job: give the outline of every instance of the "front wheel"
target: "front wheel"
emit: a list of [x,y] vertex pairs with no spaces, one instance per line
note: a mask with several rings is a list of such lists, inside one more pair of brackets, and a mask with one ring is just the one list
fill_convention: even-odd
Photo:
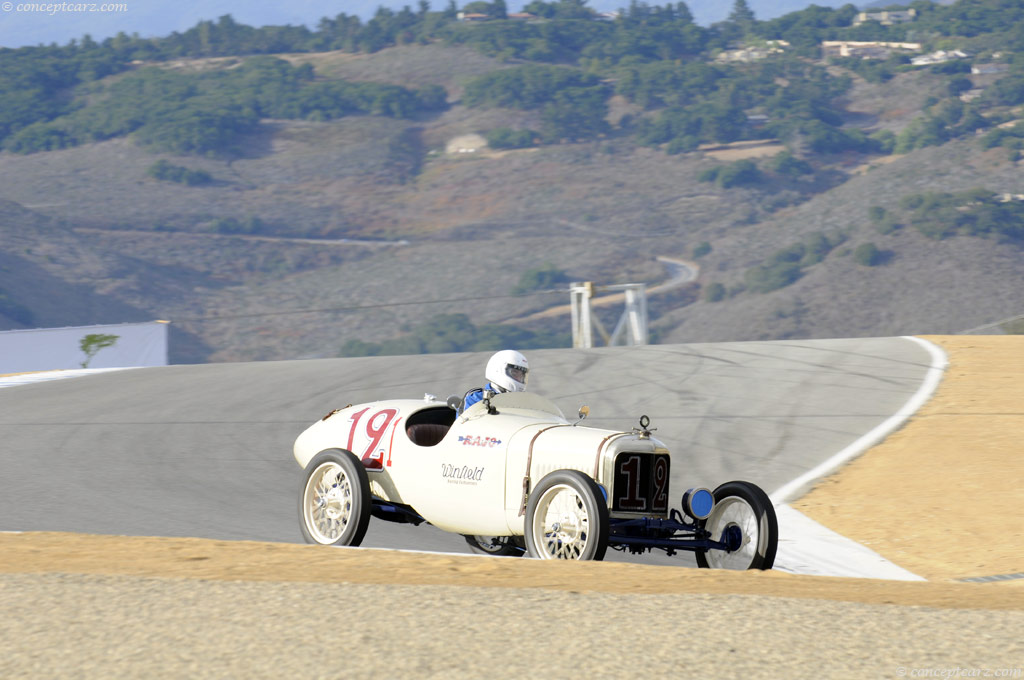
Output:
[[559,470],[546,475],[530,493],[526,511],[524,532],[527,551],[531,557],[543,559],[602,560],[607,549],[609,533],[609,512],[602,490],[592,478],[577,470]]
[[709,516],[700,525],[710,533],[710,539],[731,545],[731,550],[712,549],[695,553],[698,567],[736,570],[757,569],[766,570],[772,568],[776,554],[778,539],[777,518],[771,501],[762,489],[750,482],[734,481],[720,485],[714,492],[715,504]]
[[306,467],[299,497],[299,514],[301,531],[306,542],[324,545],[347,546],[358,546],[364,537],[369,521],[372,503],[367,472],[358,459],[350,452],[338,449],[328,449],[317,454]]

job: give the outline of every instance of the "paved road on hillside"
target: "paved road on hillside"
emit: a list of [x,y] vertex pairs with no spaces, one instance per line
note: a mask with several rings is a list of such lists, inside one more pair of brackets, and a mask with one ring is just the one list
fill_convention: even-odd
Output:
[[[301,472],[291,455],[291,442],[303,428],[332,408],[374,399],[457,393],[479,384],[488,353],[199,365],[141,369],[0,389],[0,530],[41,530],[299,542],[297,495]],[[673,496],[692,485],[713,486],[734,479],[749,479],[770,492],[826,459],[896,412],[918,388],[929,366],[929,354],[912,340],[884,339],[760,342],[531,351],[531,389],[551,398],[568,414],[589,403],[592,426],[629,429],[645,413],[673,453]],[[373,520],[364,546],[464,552],[467,548],[461,538],[432,528],[393,525]],[[647,556],[642,561],[679,562]]]

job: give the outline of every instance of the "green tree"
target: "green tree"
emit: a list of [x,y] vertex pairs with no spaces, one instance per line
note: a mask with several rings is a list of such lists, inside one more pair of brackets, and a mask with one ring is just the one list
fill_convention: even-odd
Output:
[[756,19],[754,13],[748,4],[746,0],[734,0],[733,7],[728,17],[728,21],[741,25],[745,28],[752,26]]
[[507,19],[507,8],[505,0],[493,0],[491,3],[487,13],[493,19],[502,20]]
[[960,76],[951,79],[948,84],[947,88],[950,95],[956,97],[968,90],[972,89],[973,83],[970,78],[964,76]]
[[1004,77],[998,80],[991,86],[985,89],[983,98],[988,102],[994,105],[1013,105],[1024,103],[1024,74],[1017,74],[1015,73]]
[[88,365],[98,352],[104,349],[115,345],[120,336],[111,334],[86,334],[80,341],[79,345],[86,358],[80,364],[82,368],[88,368]]

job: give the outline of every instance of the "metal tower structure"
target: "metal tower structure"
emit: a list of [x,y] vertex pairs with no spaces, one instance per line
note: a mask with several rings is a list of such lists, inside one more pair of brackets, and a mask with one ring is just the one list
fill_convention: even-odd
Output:
[[[645,284],[625,284],[595,287],[592,282],[573,282],[570,287],[573,348],[589,348],[594,346],[594,331],[596,330],[606,345],[648,345],[648,320]],[[608,333],[597,316],[592,314],[592,298],[596,292],[621,292],[624,298],[625,308],[612,332]]]

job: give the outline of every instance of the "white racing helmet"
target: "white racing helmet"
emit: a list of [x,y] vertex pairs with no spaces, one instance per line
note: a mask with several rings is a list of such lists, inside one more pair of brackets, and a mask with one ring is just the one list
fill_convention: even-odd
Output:
[[494,354],[488,361],[485,372],[485,378],[496,388],[503,392],[518,392],[526,390],[527,378],[529,369],[526,357],[520,352],[513,350],[503,350]]

